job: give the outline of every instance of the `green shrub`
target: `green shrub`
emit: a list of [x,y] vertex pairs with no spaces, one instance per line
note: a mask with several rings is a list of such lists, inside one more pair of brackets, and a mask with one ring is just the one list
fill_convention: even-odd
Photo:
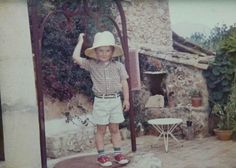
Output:
[[207,81],[208,88],[209,92],[210,99],[216,102],[224,104],[227,102],[231,87],[233,79],[234,70],[233,69],[232,64],[225,55],[225,53],[223,52],[221,53],[217,53],[215,60],[208,69],[208,70],[203,73]]

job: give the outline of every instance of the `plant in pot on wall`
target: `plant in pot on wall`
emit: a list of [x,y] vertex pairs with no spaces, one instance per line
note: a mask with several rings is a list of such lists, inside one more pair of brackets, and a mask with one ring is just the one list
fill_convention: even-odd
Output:
[[194,89],[196,88],[190,90],[191,102],[193,107],[200,107],[202,104],[202,95],[200,90],[198,89]]
[[218,139],[223,140],[228,140],[230,139],[232,134],[235,130],[236,116],[236,87],[234,84],[230,95],[229,100],[226,105],[222,105],[218,103],[215,103],[213,107],[212,112],[216,114],[217,115],[219,119],[217,124],[218,128],[216,129],[214,129],[214,131]]

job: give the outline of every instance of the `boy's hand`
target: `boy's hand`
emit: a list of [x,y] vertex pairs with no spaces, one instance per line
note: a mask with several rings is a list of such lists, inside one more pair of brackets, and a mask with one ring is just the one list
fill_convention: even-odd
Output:
[[123,109],[126,113],[130,108],[130,105],[129,100],[124,100],[123,103]]
[[83,43],[84,42],[84,38],[85,34],[84,33],[80,33],[78,40],[79,42]]

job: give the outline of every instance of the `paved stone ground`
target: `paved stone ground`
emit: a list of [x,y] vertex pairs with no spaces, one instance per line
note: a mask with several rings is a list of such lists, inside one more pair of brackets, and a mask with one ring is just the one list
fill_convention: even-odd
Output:
[[[132,168],[135,163],[132,163],[134,157],[141,154],[146,153],[151,153],[161,160],[162,164],[162,168],[236,168],[236,142],[230,141],[218,141],[215,137],[211,137],[199,139],[195,139],[191,141],[181,140],[181,145],[176,144],[172,139],[169,143],[169,152],[166,154],[163,143],[163,139],[160,139],[157,143],[156,137],[152,136],[143,136],[137,138],[137,152],[134,153],[130,152],[130,140],[123,141],[123,150],[131,160],[131,163],[122,167],[127,168],[132,164]],[[75,166],[78,168],[96,168],[100,167],[95,164],[95,157],[94,155],[96,151],[92,150],[85,153],[73,156],[67,158],[63,158],[55,160],[49,160],[48,162],[49,168],[74,168]],[[109,145],[105,147],[108,151],[112,151],[112,147],[113,146]],[[85,163],[86,167],[82,166],[81,163]],[[86,157],[82,157],[82,155],[90,155]],[[112,166],[117,168],[117,165]]]

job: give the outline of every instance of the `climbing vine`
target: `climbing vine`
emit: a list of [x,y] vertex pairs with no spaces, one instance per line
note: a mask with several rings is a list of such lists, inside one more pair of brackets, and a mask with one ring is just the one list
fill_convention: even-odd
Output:
[[227,32],[219,43],[219,48],[216,53],[216,57],[214,62],[212,62],[210,68],[206,71],[204,72],[204,76],[206,77],[209,90],[210,98],[213,101],[222,104],[226,104],[228,100],[235,74],[235,70],[236,64],[235,58],[236,50],[235,51],[236,43],[236,27],[231,27]]
[[232,81],[233,81],[233,70],[231,62],[229,61],[227,57],[225,57],[225,53],[218,53],[215,60],[212,64],[210,68],[206,71],[205,70],[204,75],[207,81],[210,99],[216,102],[224,104],[227,103],[229,93],[230,93]]
[[[92,89],[92,82],[90,78],[90,74],[86,71],[80,68],[80,66],[73,63],[72,57],[73,51],[77,43],[78,36],[81,32],[85,32],[87,37],[86,40],[86,47],[91,46],[93,37],[96,32],[100,31],[96,26],[93,19],[89,17],[83,16],[76,16],[72,18],[70,23],[68,24],[65,17],[61,14],[56,14],[51,16],[47,22],[46,21],[45,28],[43,33],[42,48],[42,65],[43,87],[44,94],[57,99],[61,101],[70,99],[78,92],[86,95],[92,98],[93,96]],[[51,11],[58,9],[62,9],[66,7],[73,11],[76,7],[76,6],[82,2],[81,0],[73,1],[69,1],[65,5],[65,1],[59,0],[52,0],[48,1],[41,1],[41,8],[40,12],[41,20]],[[104,14],[111,13],[109,6],[111,6],[112,1],[104,0],[106,1],[93,1],[90,5],[94,9],[98,6],[103,13]],[[108,25],[107,29],[110,30],[112,29],[112,24],[105,18],[100,18],[99,22],[100,21],[104,24]],[[86,24],[83,22],[86,18]]]

